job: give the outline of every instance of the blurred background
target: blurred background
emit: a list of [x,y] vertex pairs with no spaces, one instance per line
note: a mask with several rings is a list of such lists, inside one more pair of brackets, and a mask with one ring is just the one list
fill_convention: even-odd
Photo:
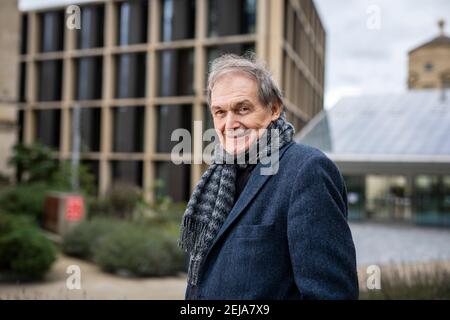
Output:
[[[2,0],[0,8],[0,299],[183,299],[185,287],[186,256],[176,246],[182,214],[190,193],[207,165],[200,163],[176,165],[171,161],[171,133],[179,127],[188,130],[192,137],[192,152],[184,158],[199,157],[205,144],[201,133],[213,126],[204,95],[209,62],[223,53],[256,53],[268,66],[284,92],[287,118],[296,128],[296,141],[319,148],[337,164],[347,184],[350,225],[356,245],[361,299],[450,299],[450,39],[446,22],[450,23],[450,3],[445,0],[424,1],[350,0],[134,0],[122,1]],[[201,121],[201,129],[194,126],[194,121]]]

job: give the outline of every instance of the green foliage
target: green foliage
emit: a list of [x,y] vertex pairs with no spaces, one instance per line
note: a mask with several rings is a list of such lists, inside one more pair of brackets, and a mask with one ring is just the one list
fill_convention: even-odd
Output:
[[177,244],[179,225],[172,224],[153,226],[149,224],[142,224],[136,221],[127,221],[116,219],[106,219],[96,218],[89,221],[84,221],[64,236],[62,248],[64,253],[86,259],[92,260],[104,270],[110,272],[124,272],[139,276],[157,276],[170,275],[183,270],[185,261],[184,253],[178,248]]
[[10,214],[25,215],[31,217],[36,221],[40,221],[43,213],[44,206],[45,194],[47,191],[46,186],[42,184],[31,184],[29,185],[17,185],[17,186],[4,189],[0,194],[0,209],[2,212],[6,212]]
[[[49,189],[60,191],[69,191],[72,189],[71,180],[74,173],[69,161],[58,161],[55,152],[48,147],[40,143],[36,143],[30,145],[18,144],[13,147],[13,155],[9,160],[9,164],[17,167],[19,174],[19,181],[23,184],[43,184],[47,185]],[[80,164],[77,173],[79,177],[81,191],[87,194],[91,194],[95,191],[94,184],[94,178],[92,174],[86,166]]]
[[40,143],[36,143],[31,145],[18,144],[13,147],[13,155],[9,160],[9,164],[17,167],[19,174],[19,181],[29,183],[46,181],[55,174],[58,169],[58,162],[55,158],[54,153],[50,148]]
[[130,274],[136,276],[159,276],[172,275],[185,269],[185,255],[177,244],[179,233],[181,218],[185,209],[185,204],[175,204],[167,197],[158,197],[154,203],[146,203],[142,196],[141,190],[133,186],[123,184],[114,186],[103,198],[88,198],[88,208],[91,220],[83,222],[77,226],[64,236],[62,248],[66,254],[94,261],[105,271],[122,274]]
[[184,255],[178,247],[175,239],[163,231],[155,228],[144,228],[130,225],[126,228],[122,228],[117,232],[111,233],[105,236],[94,249],[94,259],[100,266],[104,270],[110,272],[125,272],[137,276],[163,276],[172,275],[183,269],[184,263]]
[[134,186],[125,184],[115,184],[108,192],[105,196],[97,199],[93,198],[89,199],[89,211],[92,216],[107,216],[117,218],[131,218],[137,206],[143,203],[142,191],[138,188]]
[[4,214],[0,214],[0,272],[3,276],[9,279],[22,280],[34,280],[41,279],[50,268],[56,257],[56,251],[50,240],[46,238],[38,228],[25,217],[20,217]]
[[99,240],[103,238],[107,234],[119,230],[125,223],[125,222],[112,219],[96,218],[89,221],[83,221],[64,235],[62,246],[63,252],[69,255],[89,260],[92,260],[93,254],[93,250],[97,245]]
[[[72,191],[72,177],[74,173],[70,161],[62,161],[59,165],[58,169],[53,175],[49,183],[53,190],[64,191]],[[94,194],[95,192],[95,185],[94,183],[95,179],[89,168],[87,166],[80,164],[78,167],[78,176],[80,188],[80,191],[87,195]]]

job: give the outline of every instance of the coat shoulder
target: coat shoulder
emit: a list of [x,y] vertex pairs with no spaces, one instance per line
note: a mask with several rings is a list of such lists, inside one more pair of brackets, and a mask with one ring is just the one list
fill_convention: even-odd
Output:
[[287,170],[288,174],[292,175],[299,172],[301,169],[306,174],[313,174],[313,172],[322,172],[331,177],[334,181],[338,181],[342,180],[342,176],[337,166],[325,153],[318,149],[304,144],[295,143],[286,151],[284,163]]
[[294,144],[286,151],[286,161],[291,162],[298,164],[302,163],[310,158],[316,158],[320,159],[320,158],[324,159],[329,160],[327,156],[320,150],[314,147],[309,146],[304,144],[296,143],[292,143]]

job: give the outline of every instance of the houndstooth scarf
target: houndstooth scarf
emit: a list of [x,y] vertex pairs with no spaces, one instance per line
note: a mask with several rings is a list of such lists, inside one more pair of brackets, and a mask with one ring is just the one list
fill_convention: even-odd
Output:
[[197,284],[201,265],[208,251],[234,204],[236,173],[238,167],[244,168],[250,164],[255,164],[284,146],[292,140],[294,129],[292,125],[285,120],[284,111],[279,118],[270,124],[262,136],[244,153],[240,159],[235,157],[230,161],[231,155],[224,151],[219,143],[216,147],[213,162],[202,176],[189,201],[181,225],[181,232],[178,245],[190,255],[188,274],[188,282],[193,285]]

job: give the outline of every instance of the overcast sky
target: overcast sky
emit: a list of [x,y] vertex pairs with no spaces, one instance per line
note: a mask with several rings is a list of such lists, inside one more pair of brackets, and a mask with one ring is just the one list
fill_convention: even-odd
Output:
[[401,92],[407,89],[407,54],[409,50],[437,36],[439,30],[437,24],[438,19],[446,20],[446,34],[450,35],[450,0],[314,0],[326,29],[327,38],[326,85],[325,108],[331,108],[341,97],[378,93]]

